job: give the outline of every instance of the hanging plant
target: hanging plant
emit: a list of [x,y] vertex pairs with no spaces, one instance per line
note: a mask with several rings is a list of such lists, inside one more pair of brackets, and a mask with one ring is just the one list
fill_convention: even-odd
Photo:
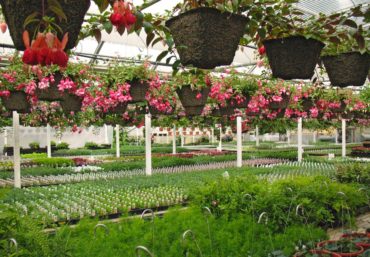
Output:
[[113,12],[110,16],[110,20],[113,26],[115,26],[118,31],[125,31],[125,29],[129,29],[135,24],[137,19],[135,15],[134,14],[134,8],[132,4],[130,2],[122,0],[116,0],[113,5]]
[[171,84],[164,81],[160,79],[159,75],[157,73],[149,82],[149,89],[146,95],[146,99],[149,106],[149,110],[152,115],[169,115],[174,113],[176,106],[177,99],[176,98],[174,89]]
[[203,1],[199,1],[185,0],[183,4],[179,4],[174,8],[173,13],[181,13],[165,22],[174,40],[166,40],[171,50],[174,42],[182,64],[204,69],[212,69],[217,66],[224,65],[229,65],[233,60],[239,43],[244,34],[247,18],[240,14],[249,1],[244,0],[230,1],[219,0]]
[[361,22],[364,18],[365,14],[362,10],[362,6],[354,8],[347,14],[342,14],[349,16],[344,24],[341,29],[341,41],[330,41],[326,42],[326,46],[323,51],[322,55],[323,55],[322,59],[332,85],[340,87],[353,86],[361,86],[365,83],[370,67],[370,46],[369,42],[370,32],[361,25],[356,22],[355,18]]
[[208,98],[211,88],[211,81],[208,73],[195,69],[188,72],[183,72],[177,75],[173,79],[173,84],[176,88],[176,92],[181,102],[187,116],[194,116],[201,115]]
[[258,46],[260,55],[266,54],[272,71],[272,76],[288,80],[293,79],[311,79],[314,74],[314,70],[319,60],[321,50],[324,46],[325,39],[337,40],[339,36],[336,32],[336,25],[340,23],[345,19],[342,16],[335,14],[328,16],[321,14],[318,16],[302,17],[305,14],[295,9],[293,5],[297,3],[297,0],[289,1],[278,0],[271,3],[265,3],[262,5],[252,6],[249,12],[249,16],[259,21],[258,23],[249,23],[247,29],[248,33]]
[[44,32],[45,28],[39,21],[44,19],[46,16],[58,28],[55,35],[60,40],[62,40],[64,33],[62,32],[69,32],[69,40],[64,49],[72,49],[76,45],[79,33],[86,13],[90,6],[90,0],[70,0],[66,1],[50,0],[2,0],[0,2],[5,18],[5,20],[9,27],[10,34],[12,38],[14,45],[17,50],[25,50],[25,45],[23,44],[22,35],[24,30],[29,31],[32,38],[36,37],[38,31]]

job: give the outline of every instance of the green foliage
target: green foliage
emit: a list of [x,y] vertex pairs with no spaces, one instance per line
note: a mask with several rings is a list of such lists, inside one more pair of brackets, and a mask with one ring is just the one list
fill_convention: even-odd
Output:
[[93,142],[86,142],[84,147],[87,149],[99,149],[99,145],[97,143]]
[[47,158],[47,153],[33,153],[31,154],[22,154],[21,157],[25,159],[41,158]]
[[40,143],[36,142],[31,142],[30,144],[29,142],[29,147],[32,149],[36,150],[40,148]]
[[36,165],[50,167],[62,167],[73,166],[74,164],[73,160],[68,159],[64,158],[59,158],[53,157],[55,158],[35,158],[32,160]]
[[57,144],[56,149],[60,150],[65,149],[69,149],[69,144],[65,142],[60,142],[62,143]]
[[[299,178],[292,180],[283,180],[270,184],[266,181],[257,181],[257,179],[252,177],[236,177],[228,180],[222,179],[212,182],[207,186],[201,187],[196,195],[195,202],[201,206],[211,206],[213,212],[220,216],[225,215],[232,216],[247,209],[248,213],[252,211],[258,214],[266,212],[269,218],[269,224],[272,229],[278,230],[287,225],[300,223],[304,220],[310,224],[326,226],[330,226],[348,221],[352,217],[358,212],[359,208],[367,206],[368,202],[365,192],[358,191],[358,186],[345,185],[330,181],[329,179],[317,177]],[[304,209],[305,217],[298,216],[293,213],[300,204]],[[244,196],[248,194],[252,196],[252,200]],[[345,196],[343,198],[339,192],[343,192]]]
[[366,163],[350,163],[348,164],[343,164],[337,165],[336,177],[339,182],[346,183],[360,183],[366,185],[370,185],[370,164]]

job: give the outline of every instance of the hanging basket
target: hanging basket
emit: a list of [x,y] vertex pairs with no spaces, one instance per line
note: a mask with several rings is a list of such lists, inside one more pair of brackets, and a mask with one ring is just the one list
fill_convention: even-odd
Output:
[[133,103],[142,102],[146,100],[145,96],[146,96],[147,91],[149,90],[149,86],[148,82],[144,81],[136,80],[135,80],[128,82],[130,85],[130,94],[132,98],[133,99],[129,102]]
[[358,52],[349,52],[351,53],[346,53],[335,56],[326,56],[322,58],[331,83],[334,86],[340,87],[355,86],[361,86],[365,84],[366,78],[368,74],[370,66],[370,55],[366,53],[362,54]]
[[58,86],[60,82],[63,78],[63,76],[60,72],[56,72],[53,76],[54,76],[54,83],[50,83],[50,85],[48,88],[42,89],[37,88],[36,90],[36,94],[39,100],[46,101],[59,101],[63,99],[63,94],[60,90],[59,92]]
[[281,96],[283,97],[282,101],[278,102],[274,101],[271,101],[268,106],[268,107],[270,110],[274,110],[285,109],[289,104],[290,96],[285,94]]
[[297,79],[311,79],[314,74],[314,70],[319,60],[321,51],[324,46],[322,42],[312,39],[307,39],[301,36],[294,36],[290,37],[278,39],[273,39],[264,41],[264,44],[271,69],[274,77],[281,78],[286,80]]
[[198,68],[207,69],[212,69],[218,66],[231,64],[234,58],[240,39],[243,35],[247,21],[246,17],[239,15],[226,12],[222,13],[218,10],[214,8],[209,8],[203,7],[190,10],[171,19],[166,22],[166,26],[169,28],[172,35],[179,54],[182,65],[191,65]]
[[6,109],[10,111],[16,111],[19,113],[29,113],[30,111],[30,105],[27,99],[27,96],[25,92],[21,91],[12,91],[9,97],[4,97],[2,98],[2,102]]
[[[25,50],[24,44],[22,38],[22,34],[25,29],[33,36],[36,29],[37,23],[32,23],[23,28],[24,22],[28,16],[36,12],[42,12],[42,0],[1,0],[0,2],[6,23],[8,24],[10,34],[13,41],[14,45],[17,50]],[[53,15],[50,16],[55,17],[58,24],[64,33],[68,32],[69,38],[66,48],[66,50],[74,48],[77,42],[79,33],[86,13],[90,6],[90,0],[70,0],[66,1],[58,1],[67,17],[67,21],[59,22],[58,18]],[[58,38],[61,40],[64,36],[58,31]],[[47,1],[45,0],[45,4],[47,7]]]
[[[190,85],[186,85],[179,88],[176,91],[178,95],[187,116],[192,116],[201,115],[205,105],[207,101],[210,90],[210,88],[209,87],[205,87],[200,90],[202,91],[194,90],[192,89]],[[196,96],[200,92],[201,96],[198,100]]]
[[155,116],[168,115],[172,115],[174,112],[174,107],[171,112],[162,112],[158,110],[158,109],[154,107],[149,105],[149,111],[151,115]]
[[64,94],[63,99],[64,100],[60,101],[60,105],[61,105],[64,112],[68,114],[72,112],[77,112],[81,110],[82,104],[82,99],[79,97],[75,95],[69,94]]
[[128,105],[127,103],[121,103],[119,104],[115,107],[109,110],[108,113],[111,114],[117,114],[122,115],[126,112]]

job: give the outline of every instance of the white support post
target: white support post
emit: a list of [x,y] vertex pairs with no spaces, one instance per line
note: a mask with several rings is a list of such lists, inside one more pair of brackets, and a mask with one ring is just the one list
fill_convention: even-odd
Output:
[[108,131],[108,127],[105,123],[104,125],[104,140],[105,144],[109,144],[109,138]]
[[116,157],[119,158],[120,158],[120,125],[117,124],[115,129],[116,131]]
[[173,154],[176,154],[176,127],[174,124],[173,128],[173,132],[172,137],[173,137],[172,142],[173,140],[172,144],[173,142]]
[[335,130],[335,144],[337,145],[339,141],[338,138],[339,137],[338,133],[338,129],[336,127]]
[[302,162],[303,157],[303,153],[302,138],[303,131],[302,124],[302,118],[299,118],[298,121],[298,162]]
[[287,143],[289,146],[291,142],[290,138],[291,134],[290,135],[290,130],[287,130]]
[[259,133],[259,126],[256,126],[256,136],[255,134],[256,138],[256,146],[259,147],[260,146]]
[[[8,144],[8,137],[7,128],[4,128],[4,146],[5,148]],[[7,152],[5,152],[5,156],[7,156]]]
[[211,142],[213,145],[214,141],[214,128],[211,128]]
[[151,144],[151,116],[150,114],[146,114],[145,117],[145,146],[146,164],[146,174],[147,176],[151,176],[152,174],[152,163]]
[[15,111],[13,111],[13,142],[14,154],[13,152],[14,160],[14,187],[17,188],[21,188],[21,171],[20,160],[21,162],[20,153],[20,133],[19,118],[19,114]]
[[181,138],[181,147],[184,147],[184,141],[183,128],[181,128],[180,136]]
[[220,130],[220,135],[219,144],[218,151],[222,152],[222,127],[220,124],[219,132]]
[[47,157],[50,158],[52,157],[51,150],[51,128],[49,124],[47,124]]
[[237,167],[242,167],[242,119],[241,117],[237,117]]
[[136,141],[138,147],[139,144],[139,128],[136,127],[135,129],[136,131]]
[[345,158],[346,156],[346,120],[344,119],[342,119],[342,157]]
[[313,143],[316,144],[317,142],[317,131],[315,130],[313,134]]

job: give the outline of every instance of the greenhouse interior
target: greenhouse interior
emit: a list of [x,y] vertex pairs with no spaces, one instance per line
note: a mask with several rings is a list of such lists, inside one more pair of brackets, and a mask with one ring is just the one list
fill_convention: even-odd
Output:
[[370,256],[370,0],[0,0],[0,256],[9,257],[326,257]]

